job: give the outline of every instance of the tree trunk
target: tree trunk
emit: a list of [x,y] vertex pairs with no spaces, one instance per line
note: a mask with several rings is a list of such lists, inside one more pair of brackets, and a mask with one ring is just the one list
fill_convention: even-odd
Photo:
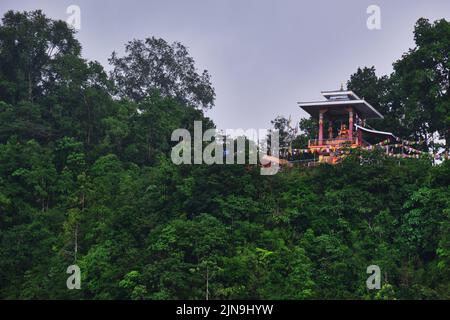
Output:
[[74,251],[74,255],[75,265],[77,261],[78,244],[78,222],[76,223],[75,232],[75,240]]
[[209,300],[209,271],[208,266],[207,264],[206,275],[206,300]]
[[33,101],[32,90],[32,85],[33,87],[32,81],[32,77],[31,70],[29,70],[28,73],[28,99],[31,103]]
[[87,128],[86,137],[87,145],[89,145],[91,140],[92,124],[91,113],[91,109],[85,95],[84,96],[84,101],[87,108],[87,112],[88,118]]

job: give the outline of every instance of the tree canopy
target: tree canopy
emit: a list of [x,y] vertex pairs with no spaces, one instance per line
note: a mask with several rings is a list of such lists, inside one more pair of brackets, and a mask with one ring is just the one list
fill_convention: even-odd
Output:
[[[258,166],[230,165],[175,165],[170,161],[171,132],[178,127],[193,130],[193,120],[202,120],[204,127],[212,128],[215,124],[202,113],[214,103],[214,92],[207,72],[199,74],[186,48],[178,43],[169,45],[162,39],[135,40],[129,43],[124,57],[111,56],[113,71],[109,76],[98,62],[82,59],[80,45],[64,22],[51,20],[40,11],[28,12],[6,12],[0,29],[0,299],[388,299],[450,299],[450,161],[433,166],[428,159],[392,159],[376,152],[356,152],[337,165],[322,165],[312,169],[287,169],[273,176],[261,176]],[[419,20],[415,32],[417,46],[396,63],[394,76],[378,78],[374,69],[360,69],[350,80],[348,87],[370,100],[386,115],[386,124],[408,136],[448,132],[448,22]],[[382,273],[382,290],[368,290],[366,267],[378,264]],[[81,290],[68,290],[66,268],[76,263],[81,269]],[[306,119],[300,126],[304,133],[298,143],[304,143],[316,126]],[[286,121],[279,117],[274,123],[286,129]],[[416,128],[412,123],[427,124]]]
[[144,40],[132,40],[125,47],[126,56],[120,57],[114,52],[109,61],[114,68],[110,75],[116,85],[119,95],[138,102],[145,98],[153,90],[157,89],[163,97],[174,97],[182,103],[201,108],[208,109],[214,105],[215,93],[210,81],[210,74],[205,70],[199,75],[194,64],[194,60],[189,54],[186,47],[177,41],[169,45],[164,39],[152,37]]
[[450,23],[443,19],[431,23],[426,19],[422,18],[417,21],[414,30],[414,38],[416,46],[407,52],[393,64],[394,70],[391,75],[378,78],[375,73],[375,68],[359,68],[356,73],[351,76],[347,84],[348,89],[355,91],[360,97],[368,101],[386,117],[381,121],[376,121],[371,123],[405,138],[416,140],[424,140],[428,148],[435,150],[439,139],[445,140],[445,144],[441,145],[448,151],[450,146],[450,124],[449,120],[450,90],[450,63],[449,59],[450,45]]

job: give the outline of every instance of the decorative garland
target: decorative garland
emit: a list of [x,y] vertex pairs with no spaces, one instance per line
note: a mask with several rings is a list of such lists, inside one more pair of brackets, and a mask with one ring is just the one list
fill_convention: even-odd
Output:
[[396,140],[398,142],[402,142],[402,144],[407,145],[415,145],[422,144],[426,141],[420,140],[418,141],[404,140],[397,137]]
[[[401,142],[400,145],[409,145],[407,146],[414,145],[419,145],[424,143],[425,142],[420,140],[418,141],[405,140],[397,137],[395,139],[396,142]],[[384,146],[390,143],[391,141],[391,139],[389,138],[387,139],[382,141],[378,143],[374,144],[374,146]]]
[[[442,154],[446,151],[442,151],[435,154],[430,153],[413,148],[407,145],[397,143],[395,144],[383,145],[379,144],[371,145],[366,147],[362,147],[363,150],[373,150],[376,148],[384,147],[388,148],[403,148],[408,154],[402,154],[390,152],[385,153],[389,156],[397,158],[420,158],[421,155],[427,155],[431,156],[435,159],[439,160],[447,157]],[[350,154],[349,150],[344,151],[342,150],[338,150],[334,147],[323,147],[325,148],[303,149],[292,149],[283,153],[286,155],[293,156],[303,154],[309,154],[325,152],[329,153],[333,152],[337,155]]]

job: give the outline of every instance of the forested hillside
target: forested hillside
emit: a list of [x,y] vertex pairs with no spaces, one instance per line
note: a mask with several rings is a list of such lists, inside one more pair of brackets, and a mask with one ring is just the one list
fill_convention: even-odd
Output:
[[[204,117],[204,111],[213,107],[215,94],[207,71],[198,72],[186,48],[180,43],[171,44],[161,39],[134,40],[127,44],[124,56],[112,54],[110,75],[99,63],[84,60],[74,33],[64,22],[50,20],[41,12],[6,12],[0,27],[0,299],[180,299],[311,299],[450,299],[450,164],[448,160],[435,165],[425,156],[420,159],[393,159],[376,152],[355,152],[338,165],[285,169],[273,176],[260,176],[260,167],[239,165],[174,165],[170,158],[172,131],[177,128],[192,130],[194,120],[202,120],[204,129],[214,127],[212,120]],[[423,19],[416,24],[415,36],[417,47],[397,61],[392,76],[377,78],[373,68],[360,69],[350,79],[349,88],[371,101],[386,115],[384,126],[405,138],[426,140],[425,152],[449,147],[449,68],[450,26],[444,19],[433,24]],[[80,266],[82,277],[81,290],[68,290],[66,268],[73,264]],[[382,273],[382,289],[367,290],[368,265],[379,265]],[[447,140],[441,146],[431,137],[434,133]],[[300,139],[308,139],[306,129]]]

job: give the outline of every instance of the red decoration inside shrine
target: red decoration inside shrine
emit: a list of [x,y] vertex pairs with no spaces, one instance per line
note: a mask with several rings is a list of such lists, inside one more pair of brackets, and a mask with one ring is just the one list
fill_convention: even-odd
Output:
[[[319,126],[317,138],[309,140],[308,149],[312,152],[319,153],[319,162],[335,163],[339,160],[342,149],[347,148],[355,148],[369,145],[362,139],[362,131],[366,130],[365,125],[367,119],[382,119],[383,117],[377,110],[364,100],[359,98],[356,94],[351,91],[337,90],[339,91],[323,91],[322,94],[327,100],[312,102],[299,102],[300,107],[314,118],[318,119]],[[367,130],[376,134],[390,136],[394,136],[390,133],[373,130]],[[326,138],[324,135],[325,124],[327,127],[327,133]]]

